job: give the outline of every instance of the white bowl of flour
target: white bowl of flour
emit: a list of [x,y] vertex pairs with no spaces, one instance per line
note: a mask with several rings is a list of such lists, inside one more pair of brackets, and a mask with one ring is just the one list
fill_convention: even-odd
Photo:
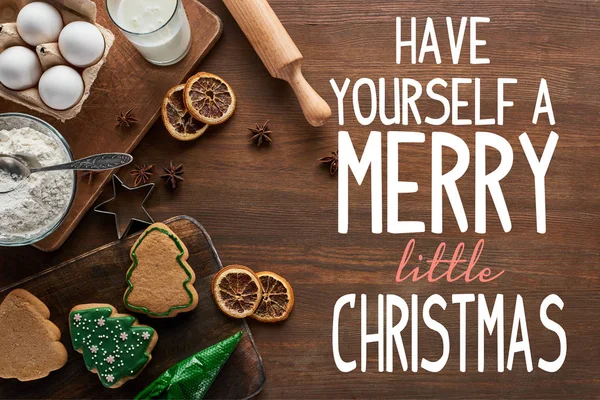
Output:
[[[65,218],[73,202],[76,191],[76,171],[55,171],[35,173],[26,178],[14,191],[0,194],[0,246],[19,246],[31,244],[41,240],[53,232]],[[34,156],[42,166],[54,165],[74,160],[70,149],[64,138],[48,123],[29,115],[16,113],[0,114],[0,154]],[[4,178],[0,176],[0,185]]]

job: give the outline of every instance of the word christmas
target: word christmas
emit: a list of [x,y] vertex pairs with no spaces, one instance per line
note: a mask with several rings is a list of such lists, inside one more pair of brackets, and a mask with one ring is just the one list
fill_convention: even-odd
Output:
[[[450,337],[447,327],[430,316],[433,306],[446,310],[448,306],[447,302],[442,296],[435,294],[428,297],[423,303],[421,313],[419,309],[419,296],[412,294],[410,307],[402,297],[392,294],[378,295],[377,326],[375,333],[367,333],[367,296],[363,293],[360,297],[360,371],[365,372],[367,368],[367,343],[378,343],[378,372],[393,372],[395,359],[399,359],[403,370],[408,371],[408,361],[403,339],[403,334],[410,320],[411,364],[411,372],[417,372],[419,368],[431,372],[439,372],[446,366],[451,352]],[[498,294],[491,311],[483,294],[453,294],[451,303],[459,308],[459,366],[461,373],[466,371],[466,346],[467,305],[477,300],[477,304],[469,306],[477,308],[477,371],[484,372],[486,329],[490,336],[496,330],[497,352],[497,371],[512,370],[517,354],[522,353],[528,373],[533,370],[533,362],[523,300],[521,296],[517,295],[508,350],[508,356],[505,364],[504,311],[504,295]],[[547,372],[555,372],[560,369],[565,360],[567,352],[567,339],[563,327],[548,317],[548,309],[552,304],[562,310],[564,303],[558,295],[551,294],[542,301],[539,307],[539,318],[543,326],[557,336],[558,349],[556,358],[552,360],[538,359],[536,367]],[[340,316],[343,311],[346,316],[355,307],[357,294],[347,294],[338,299],[335,305],[333,315],[332,342],[333,355],[337,368],[342,372],[351,372],[357,368],[357,360],[347,360],[342,357],[340,349],[349,347],[344,343],[340,343]],[[423,357],[419,363],[419,332],[422,328],[421,319],[427,330],[427,334],[434,332],[440,336],[443,345],[438,360],[429,360]],[[401,318],[394,322],[393,314],[395,309],[400,309]]]

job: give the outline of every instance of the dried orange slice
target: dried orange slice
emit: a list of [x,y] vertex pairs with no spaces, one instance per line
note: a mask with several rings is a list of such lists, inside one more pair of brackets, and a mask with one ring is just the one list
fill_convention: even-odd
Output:
[[185,104],[191,115],[196,119],[200,121],[211,125],[220,124],[230,118],[234,111],[236,106],[236,98],[234,93],[230,86],[221,78],[213,74],[205,72],[200,72],[189,79],[185,85],[184,94]]
[[243,318],[253,314],[260,303],[262,290],[260,282],[254,272],[247,267],[240,265],[230,265],[220,270],[213,279],[212,284],[212,291],[214,299],[220,309],[226,314],[231,317],[238,318]]
[[287,319],[294,306],[294,295],[291,285],[282,277],[272,272],[265,271],[256,274],[260,281],[262,288],[262,300],[252,316],[252,318],[262,322],[278,322]]
[[183,96],[185,85],[178,85],[169,90],[163,100],[162,107],[162,117],[164,125],[173,137],[181,141],[189,141],[197,138],[205,132],[209,125],[201,122],[193,118],[186,108]]

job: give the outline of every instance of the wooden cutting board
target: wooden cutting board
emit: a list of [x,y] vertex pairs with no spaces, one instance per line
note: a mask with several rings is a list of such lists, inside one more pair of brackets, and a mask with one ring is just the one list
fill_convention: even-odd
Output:
[[159,339],[152,353],[152,360],[137,378],[126,383],[118,389],[107,389],[100,382],[96,374],[87,371],[81,354],[72,349],[68,325],[68,313],[74,305],[86,303],[110,303],[120,312],[126,312],[122,298],[126,288],[125,275],[130,265],[129,251],[139,234],[109,244],[8,287],[0,289],[0,300],[16,287],[26,289],[39,298],[47,305],[51,313],[50,320],[58,326],[62,333],[61,341],[68,350],[68,363],[61,369],[53,372],[46,378],[29,382],[20,382],[14,379],[6,380],[0,379],[0,398],[132,398],[169,367],[197,352],[242,330],[244,334],[238,346],[208,392],[207,398],[245,399],[256,395],[261,389],[265,380],[263,364],[246,321],[229,318],[220,311],[212,299],[211,286],[212,276],[223,266],[208,234],[198,222],[188,217],[180,216],[165,222],[182,240],[188,248],[190,256],[188,260],[196,275],[195,287],[199,296],[198,307],[193,311],[179,315],[175,318],[154,319],[135,313],[141,323],[154,327],[158,331]]
[[[197,0],[182,0],[192,29],[192,44],[188,55],[176,65],[167,67],[160,67],[152,65],[143,58],[110,20],[107,14],[104,0],[95,0],[98,10],[97,23],[111,30],[115,36],[115,41],[108,55],[107,61],[100,71],[80,114],[76,117],[63,123],[47,115],[37,113],[4,99],[0,99],[0,112],[21,112],[37,116],[53,125],[67,140],[75,157],[79,158],[96,153],[109,152],[132,152],[158,117],[163,97],[170,88],[184,81],[193,73],[200,62],[220,37],[222,30],[221,20]],[[39,242],[35,246],[44,251],[53,251],[61,246],[100,194],[103,186],[110,179],[110,173],[106,172],[95,177],[94,184],[90,186],[80,180],[76,197],[72,209],[60,227],[49,237]],[[129,128],[116,128],[116,117],[118,113],[132,108],[139,122]],[[169,136],[164,140],[174,140]]]

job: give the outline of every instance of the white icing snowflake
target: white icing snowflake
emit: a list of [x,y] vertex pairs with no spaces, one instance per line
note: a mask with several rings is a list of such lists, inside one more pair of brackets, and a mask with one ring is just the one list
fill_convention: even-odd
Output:
[[114,376],[111,374],[106,375],[106,378],[105,378],[107,382],[112,383],[114,380]]
[[149,340],[150,338],[150,333],[148,332],[144,332],[143,331],[142,336],[144,340]]
[[111,364],[113,364],[115,360],[114,356],[111,355],[109,356],[104,360],[108,363]]
[[121,332],[119,338],[120,336],[120,339],[124,341],[127,340],[128,336],[128,334],[124,332]]
[[79,322],[82,318],[81,314],[78,313],[74,315],[74,320],[77,322]]
[[97,320],[98,327],[99,326],[103,326],[105,325],[105,321],[103,316],[101,317]]
[[90,347],[90,351],[95,354],[96,352],[97,354],[98,349],[99,348],[95,345],[93,345]]

